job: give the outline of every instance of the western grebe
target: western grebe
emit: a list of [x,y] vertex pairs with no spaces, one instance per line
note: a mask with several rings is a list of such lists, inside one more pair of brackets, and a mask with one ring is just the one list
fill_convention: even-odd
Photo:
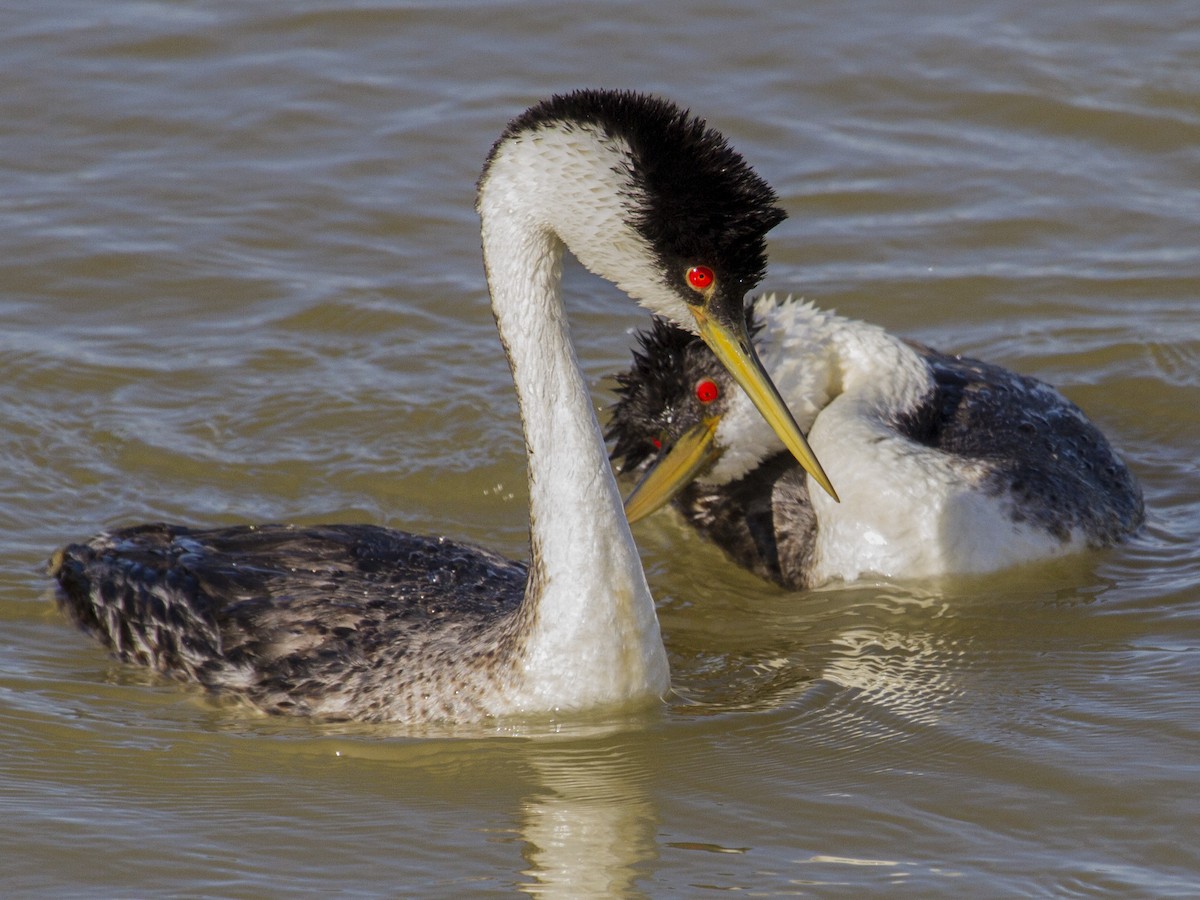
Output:
[[272,525],[202,530],[159,524],[117,530],[57,551],[50,564],[64,609],[120,657],[242,698],[264,711],[372,721],[470,721],[492,716],[578,709],[659,699],[669,688],[668,666],[652,599],[632,540],[592,403],[570,340],[560,287],[562,247],[653,311],[698,332],[755,400],[783,440],[826,487],[828,482],[753,351],[745,329],[744,295],[764,274],[766,232],[784,218],[773,193],[716,131],[667,102],[626,92],[580,91],[537,104],[509,124],[488,155],[477,191],[485,266],[498,332],[510,363],[523,421],[528,460],[531,561],[527,567],[470,545],[361,525],[302,528]]
[[671,500],[689,524],[745,568],[784,587],[802,588],[874,574],[899,578],[988,572],[1022,562],[1115,543],[1136,530],[1145,518],[1140,487],[1099,429],[1052,386],[985,362],[945,354],[896,337],[878,327],[823,311],[808,303],[766,295],[751,305],[751,327],[761,358],[841,493],[841,504],[811,492],[804,473],[749,413],[746,401],[700,341],[659,319],[643,336],[631,370],[619,377],[619,395],[607,432],[623,468],[647,473],[626,503],[633,522]]

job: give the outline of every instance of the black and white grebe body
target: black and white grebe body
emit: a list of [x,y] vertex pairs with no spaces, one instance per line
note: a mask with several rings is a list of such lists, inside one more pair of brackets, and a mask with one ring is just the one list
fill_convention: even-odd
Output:
[[478,187],[484,257],[493,309],[519,398],[528,457],[531,557],[528,567],[466,544],[368,526],[292,527],[273,525],[204,530],[157,524],[117,530],[59,550],[50,562],[63,609],[122,658],[242,698],[264,711],[367,721],[475,721],[488,717],[650,702],[669,691],[668,665],[654,609],[588,392],[570,340],[560,287],[562,247],[654,312],[702,335],[816,477],[825,478],[755,355],[746,335],[744,293],[759,281],[765,266],[765,233],[783,218],[772,192],[714,130],[668,103],[629,93],[583,91],[546,100],[509,124],[487,159]]
[[631,370],[618,377],[621,386],[607,434],[626,470],[649,472],[626,504],[632,521],[670,501],[692,527],[724,549],[736,563],[777,584],[798,589],[871,575],[905,578],[988,572],[1116,542],[1136,531],[1144,517],[1141,489],[1102,433],[1080,409],[1047,384],[988,363],[945,354],[803,302],[766,295],[752,304],[750,325],[759,354],[839,492],[840,504],[811,489],[806,477],[749,412],[749,405],[698,341],[660,320],[645,334]]

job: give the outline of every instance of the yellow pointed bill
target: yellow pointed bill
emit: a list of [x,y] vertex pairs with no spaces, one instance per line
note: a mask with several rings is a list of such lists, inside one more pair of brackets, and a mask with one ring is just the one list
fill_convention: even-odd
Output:
[[631,524],[653,513],[672,500],[677,493],[720,455],[713,442],[719,418],[714,416],[705,419],[685,433],[645,475],[625,502],[626,517]]
[[805,470],[836,502],[840,499],[774,384],[763,367],[746,333],[744,321],[738,321],[731,326],[717,321],[695,306],[693,310],[701,337],[745,392],[774,431]]

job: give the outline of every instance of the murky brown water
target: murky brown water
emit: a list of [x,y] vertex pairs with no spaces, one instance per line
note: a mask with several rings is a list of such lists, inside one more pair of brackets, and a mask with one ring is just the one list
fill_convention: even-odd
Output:
[[[566,4],[46,3],[0,10],[0,721],[0,885],[6,895],[257,896],[276,894],[459,895],[518,887],[552,894],[693,896],[716,890],[818,895],[1193,895],[1199,892],[1200,478],[1200,17],[1192,3],[970,3],[947,15],[926,4]],[[1110,433],[1144,483],[1150,520],[1144,536],[1119,550],[985,579],[850,587],[788,596],[735,570],[665,515],[636,529],[660,609],[678,696],[661,714],[566,723],[558,732],[454,738],[259,718],[114,663],[54,612],[39,565],[56,545],[111,525],[158,518],[200,523],[366,521],[472,539],[516,556],[525,553],[524,467],[515,402],[487,307],[472,199],[480,162],[506,119],[552,91],[590,84],[661,92],[710,117],[778,190],[792,217],[774,232],[767,283],[950,350],[992,359],[1057,383]],[[575,267],[567,284],[580,354],[602,405],[644,314]]]

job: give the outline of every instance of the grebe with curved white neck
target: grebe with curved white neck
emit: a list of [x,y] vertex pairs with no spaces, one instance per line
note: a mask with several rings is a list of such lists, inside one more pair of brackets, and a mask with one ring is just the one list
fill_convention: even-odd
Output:
[[477,188],[484,258],[497,328],[512,369],[528,454],[531,561],[527,567],[469,545],[369,526],[292,527],[273,525],[202,530],[159,524],[118,530],[59,550],[50,561],[62,608],[121,657],[244,699],[264,711],[372,721],[457,721],[649,701],[667,693],[670,675],[653,603],[625,516],[591,400],[569,338],[560,285],[562,247],[650,309],[701,335],[817,482],[833,490],[748,342],[743,299],[765,270],[765,233],[784,217],[771,190],[716,131],[667,102],[626,92],[582,91],[544,101],[512,121],[491,149]]

